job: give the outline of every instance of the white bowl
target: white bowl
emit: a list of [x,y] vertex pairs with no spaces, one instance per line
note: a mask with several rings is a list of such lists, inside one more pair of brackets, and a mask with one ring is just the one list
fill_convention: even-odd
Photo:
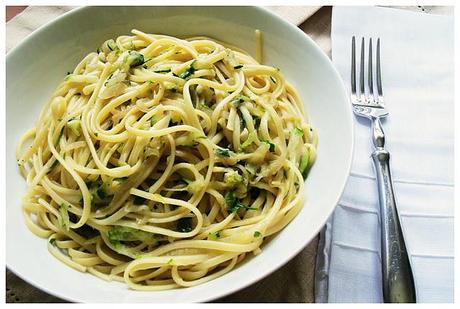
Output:
[[[319,231],[333,211],[340,197],[350,170],[352,155],[352,115],[345,89],[339,75],[327,57],[313,41],[299,29],[264,9],[253,7],[87,7],[71,11],[36,31],[6,56],[7,80],[7,165],[7,229],[6,258],[8,268],[27,281],[45,291],[67,300],[81,302],[199,302],[212,300],[236,291],[262,278],[280,267],[296,255]],[[255,49],[254,29],[260,29],[263,36],[264,63],[279,67],[287,80],[291,81],[298,90],[309,112],[311,121],[319,134],[318,157],[306,181],[305,204],[302,210],[288,226],[264,245],[262,253],[240,265],[229,273],[219,278],[195,287],[156,292],[141,292],[128,289],[126,285],[116,282],[106,282],[87,273],[81,273],[66,266],[51,255],[47,250],[46,240],[33,235],[25,226],[21,211],[21,198],[26,191],[26,185],[18,171],[14,153],[16,144],[22,134],[34,124],[42,107],[60,81],[89,51],[93,51],[106,39],[129,33],[132,27],[150,33],[161,33],[176,36],[207,35],[243,48],[253,54]]]

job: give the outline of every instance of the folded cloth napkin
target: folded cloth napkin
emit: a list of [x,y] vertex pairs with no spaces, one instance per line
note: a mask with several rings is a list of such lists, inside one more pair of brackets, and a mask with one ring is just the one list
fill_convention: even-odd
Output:
[[[346,85],[350,89],[350,69],[351,37],[355,34],[359,49],[362,36],[366,39],[366,54],[369,38],[381,38],[381,53],[383,90],[389,115],[383,124],[387,139],[387,148],[391,155],[391,165],[398,211],[413,271],[418,302],[453,302],[454,288],[454,94],[454,21],[452,17],[410,12],[390,8],[368,7],[334,7],[332,17],[332,58]],[[372,146],[368,121],[355,118],[355,148],[351,174],[340,202],[329,222],[325,238],[330,240],[323,251],[327,259],[319,264],[328,266],[328,302],[382,302],[379,209],[377,188],[370,156]]]

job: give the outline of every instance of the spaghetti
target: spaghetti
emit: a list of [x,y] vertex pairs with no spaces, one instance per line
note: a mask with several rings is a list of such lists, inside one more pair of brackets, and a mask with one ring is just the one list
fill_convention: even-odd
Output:
[[134,29],[131,35],[104,42],[98,50],[87,55],[61,83],[41,113],[35,127],[29,130],[18,143],[17,156],[20,171],[27,181],[29,189],[23,200],[23,211],[26,225],[34,234],[49,239],[48,249],[59,260],[80,271],[86,271],[106,280],[119,280],[138,290],[160,290],[198,285],[222,275],[231,270],[250,253],[259,254],[262,240],[285,227],[301,209],[304,179],[316,156],[317,134],[307,122],[303,105],[294,87],[285,80],[279,69],[260,64],[242,50],[205,37],[197,37],[184,40],[169,36],[147,34]]

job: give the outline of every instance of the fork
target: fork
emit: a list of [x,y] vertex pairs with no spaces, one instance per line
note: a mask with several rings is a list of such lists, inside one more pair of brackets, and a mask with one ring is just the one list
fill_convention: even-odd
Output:
[[372,127],[372,139],[375,150],[372,155],[378,186],[380,208],[381,238],[382,281],[383,293],[383,300],[387,303],[407,303],[416,301],[413,276],[399,220],[394,193],[390,169],[390,154],[385,148],[385,136],[382,125],[381,120],[389,114],[385,106],[383,96],[380,61],[380,39],[377,40],[376,55],[376,94],[374,94],[372,54],[372,37],[369,41],[367,73],[367,94],[365,90],[365,53],[364,49],[365,41],[363,37],[361,42],[359,88],[356,82],[356,54],[355,39],[353,35],[352,40],[351,73],[351,101],[354,113],[360,117],[364,117],[370,120]]

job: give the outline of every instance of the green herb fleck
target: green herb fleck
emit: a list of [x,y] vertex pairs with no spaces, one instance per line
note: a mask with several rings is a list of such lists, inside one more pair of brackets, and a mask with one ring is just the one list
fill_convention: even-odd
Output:
[[51,238],[49,241],[50,244],[54,246],[56,246],[56,239],[55,238]]
[[107,47],[112,51],[117,50],[115,49],[119,49],[118,48],[114,40],[108,40],[107,43]]
[[223,157],[230,157],[230,153],[229,149],[223,148],[218,148],[215,150],[215,154],[218,156]]
[[299,169],[299,170],[302,174],[305,180],[308,171],[309,157],[309,153],[308,151],[302,155],[300,160]]
[[179,77],[183,79],[187,79],[188,78],[194,74],[196,70],[194,66],[194,65],[196,62],[196,60],[195,60],[190,64],[189,68],[184,71]]
[[135,67],[143,64],[144,62],[144,56],[140,53],[136,51],[131,51],[131,49],[128,53],[126,60],[126,63],[131,67]]
[[118,47],[116,43],[113,39],[108,39],[110,40],[105,41],[102,45],[100,49],[98,49],[98,52],[102,51],[103,52],[106,54],[110,53],[111,51],[118,50]]
[[238,171],[234,170],[233,170],[226,172],[224,175],[224,182],[232,186],[235,186],[244,182],[244,180],[243,176],[238,173]]
[[219,237],[220,239],[220,235],[219,232],[212,232],[214,233],[209,233],[208,235],[208,239],[210,240],[214,240],[214,241],[218,239]]
[[254,237],[257,238],[261,236],[261,233],[259,231],[255,231],[254,233]]
[[60,217],[59,219],[59,225],[67,230],[69,230],[70,220],[69,218],[68,207],[69,206],[64,203],[62,203],[59,208]]
[[166,73],[171,72],[171,69],[169,68],[167,69],[161,69],[153,71],[156,73]]
[[145,231],[140,230],[129,227],[121,226],[113,226],[108,232],[108,237],[111,242],[124,241],[145,241],[152,240],[154,235]]
[[269,145],[269,150],[270,152],[274,152],[275,150],[275,144],[267,140],[262,140],[261,142],[265,143]]
[[238,96],[232,101],[234,102],[232,102],[235,107],[238,107],[245,101],[243,97],[242,96]]
[[234,193],[235,192],[229,191],[225,194],[225,200],[227,207],[228,211],[235,213],[240,209],[252,210],[256,210],[256,208],[250,207],[241,203],[235,196]]
[[298,136],[303,136],[304,133],[303,130],[297,127],[296,126],[293,130],[293,133]]

